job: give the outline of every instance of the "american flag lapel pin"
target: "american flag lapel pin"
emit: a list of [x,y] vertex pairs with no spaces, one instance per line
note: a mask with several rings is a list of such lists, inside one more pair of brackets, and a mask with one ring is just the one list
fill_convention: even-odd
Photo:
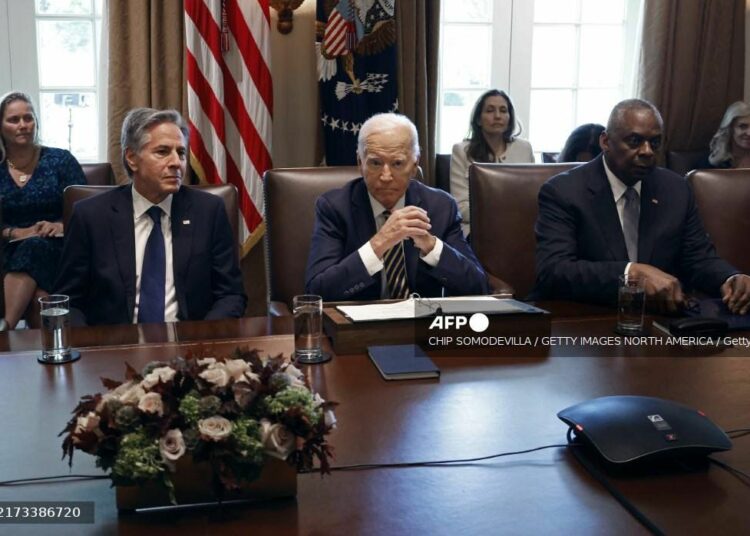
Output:
[[190,225],[190,223],[191,223],[189,219],[186,219],[182,221],[182,224],[185,225]]
[[659,202],[656,198],[652,198],[651,201],[653,204],[658,205],[659,203]]

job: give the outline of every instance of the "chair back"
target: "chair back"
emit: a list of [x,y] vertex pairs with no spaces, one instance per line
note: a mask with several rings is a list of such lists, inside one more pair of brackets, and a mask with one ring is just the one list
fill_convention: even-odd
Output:
[[668,151],[666,159],[666,167],[671,170],[680,175],[685,176],[691,171],[705,165],[709,154],[709,150],[701,150],[699,151]]
[[451,154],[436,154],[435,177],[435,187],[436,187],[450,193],[450,172]]
[[[239,221],[237,188],[233,185],[229,184],[222,184],[220,185],[206,185],[184,186],[182,187],[196,188],[220,197],[222,197],[234,238],[234,242],[239,252]],[[72,185],[65,188],[64,192],[63,211],[63,219],[64,229],[68,228],[69,223],[75,203],[80,200],[100,194],[118,187],[114,185]]]
[[342,167],[290,168],[268,170],[264,177],[264,190],[266,230],[264,239],[266,258],[266,272],[269,307],[274,302],[281,302],[291,308],[292,297],[304,293],[305,273],[315,221],[315,204],[318,197],[325,192],[340,187],[361,175],[359,168],[352,166]]
[[536,243],[534,229],[538,211],[538,193],[543,183],[553,176],[582,164],[506,164],[483,163],[471,165],[469,171],[471,226],[471,244],[480,262],[488,273],[513,286],[515,296],[523,298],[529,294],[535,282],[535,249]]
[[690,172],[687,179],[693,190],[698,208],[705,228],[712,240],[719,255],[744,273],[750,273],[750,247],[748,247],[748,236],[750,236],[750,169],[706,169]]
[[111,185],[115,184],[115,177],[111,163],[106,162],[104,163],[88,163],[82,164],[83,171],[88,185]]

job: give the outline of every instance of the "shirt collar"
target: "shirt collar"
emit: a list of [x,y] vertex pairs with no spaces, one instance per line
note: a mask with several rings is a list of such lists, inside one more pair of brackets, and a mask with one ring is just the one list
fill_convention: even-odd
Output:
[[[628,186],[624,183],[611,171],[606,162],[606,158],[602,155],[602,160],[604,167],[605,173],[609,182],[613,195],[616,204],[624,194],[628,187]],[[633,187],[640,196],[642,182],[639,180]]]
[[[142,217],[154,204],[141,195],[134,187],[132,187],[133,207],[135,220]],[[157,205],[165,212],[169,219],[171,216],[171,205],[173,196],[170,194],[161,202]]]
[[[376,219],[387,209],[368,192],[368,195],[373,213],[373,214]],[[405,193],[399,199],[394,206],[389,210],[392,212],[399,209],[404,208],[405,204]]]

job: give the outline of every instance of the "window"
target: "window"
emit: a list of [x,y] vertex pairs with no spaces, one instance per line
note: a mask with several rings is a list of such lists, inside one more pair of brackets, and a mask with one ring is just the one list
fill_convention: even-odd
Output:
[[102,28],[103,0],[4,0],[6,10],[0,9],[0,18],[7,17],[4,23],[8,25],[8,56],[10,80],[1,84],[2,93],[14,88],[30,93],[34,99],[39,117],[41,140],[43,144],[68,149],[82,162],[106,160],[103,126],[106,120],[100,112],[101,97],[106,98],[106,89],[100,88],[100,47]]
[[438,153],[450,152],[452,144],[466,137],[472,105],[483,91],[495,87],[507,90],[514,102],[517,116],[523,126],[523,137],[530,140],[540,162],[539,152],[559,152],[569,133],[578,125],[589,122],[606,123],[609,111],[617,101],[633,95],[637,37],[641,0],[471,0],[443,0],[441,29],[441,74],[438,110]]

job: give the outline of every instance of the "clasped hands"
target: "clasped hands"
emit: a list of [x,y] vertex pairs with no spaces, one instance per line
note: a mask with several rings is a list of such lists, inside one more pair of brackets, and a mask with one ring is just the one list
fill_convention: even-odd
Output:
[[436,239],[429,231],[431,228],[430,219],[424,209],[416,206],[405,206],[407,207],[393,211],[383,226],[370,240],[370,244],[375,254],[382,259],[386,252],[399,242],[406,238],[412,239],[415,245],[420,251],[422,255],[428,254],[435,247]]
[[50,237],[63,234],[63,224],[59,222],[40,221],[30,226],[23,228],[15,228],[13,235],[13,239],[21,239],[35,236],[44,237]]
[[[634,263],[629,267],[628,276],[645,279],[645,291],[647,298],[647,303],[651,303],[656,312],[669,313],[677,312],[685,306],[686,300],[679,281],[676,277],[664,272],[653,266],[646,264]],[[722,300],[731,312],[737,314],[747,314],[750,309],[750,276],[743,274],[739,274],[725,281],[720,290]]]

